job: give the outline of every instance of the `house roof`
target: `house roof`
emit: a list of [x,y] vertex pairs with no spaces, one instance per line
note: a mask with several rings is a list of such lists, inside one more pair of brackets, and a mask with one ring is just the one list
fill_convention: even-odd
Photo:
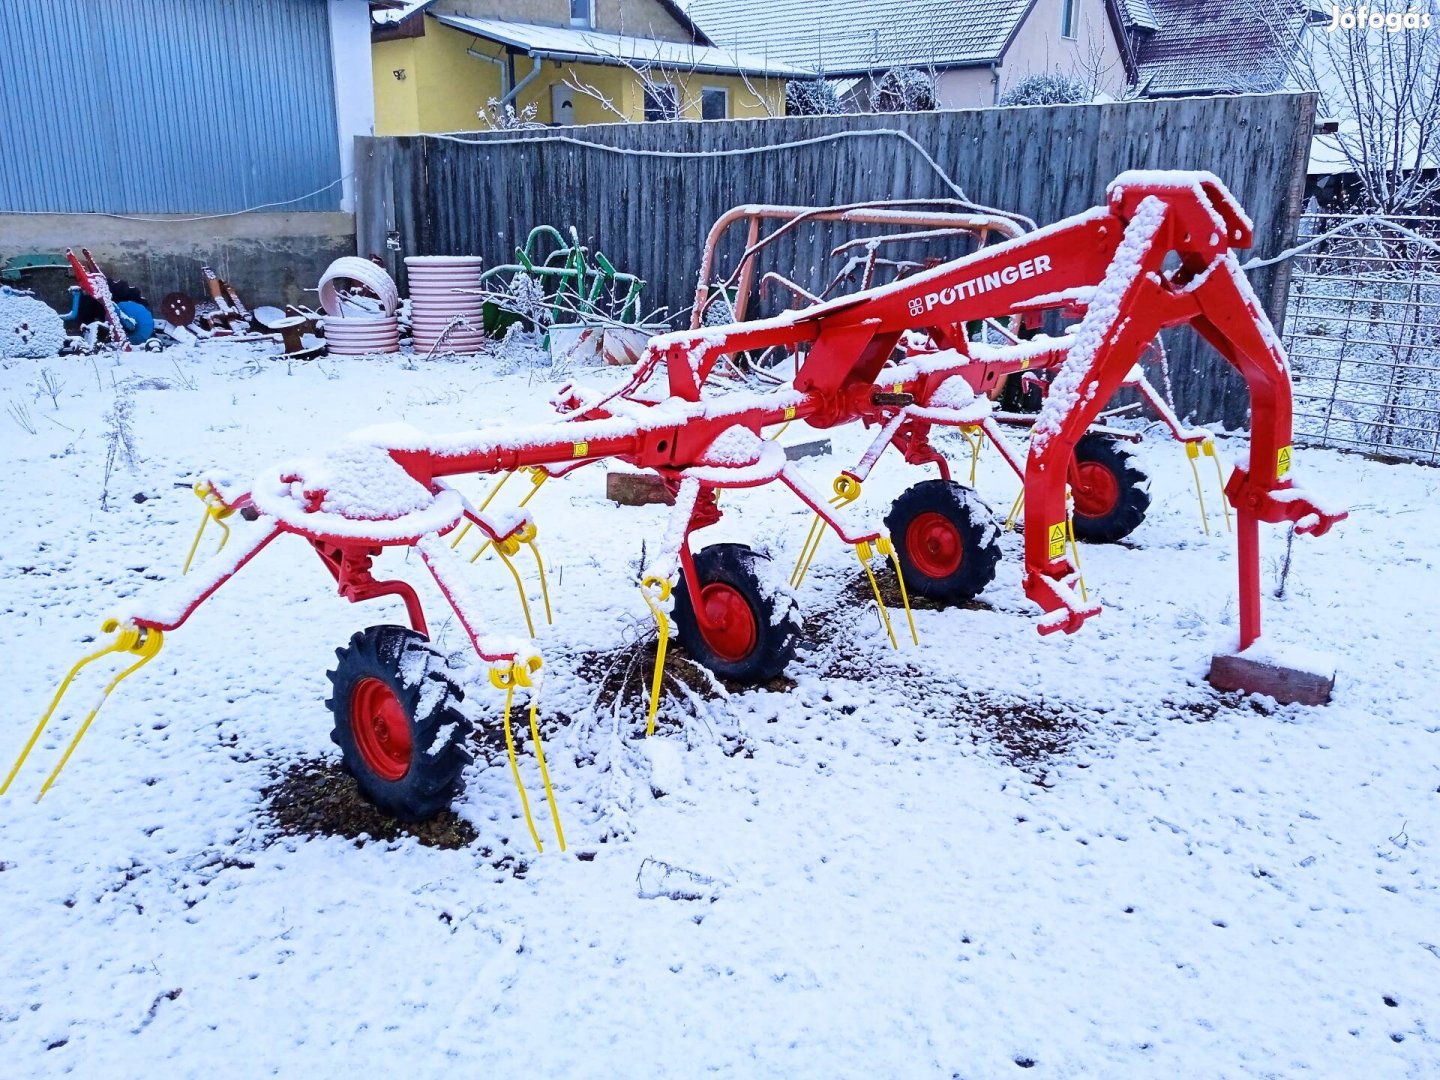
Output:
[[[1274,4],[1257,4],[1252,0],[1146,0],[1158,28],[1152,33],[1137,36],[1135,47],[1141,92],[1150,96],[1159,96],[1241,91],[1272,91],[1285,82],[1286,66],[1282,48],[1295,41],[1308,11],[1304,0],[1281,0]],[[1288,24],[1276,21],[1287,9],[1292,13]],[[1126,0],[1127,7],[1133,7],[1137,0]]]
[[432,13],[431,17],[452,28],[534,55],[573,57],[592,63],[614,66],[656,65],[686,71],[741,74],[787,78],[812,78],[812,70],[762,55],[753,55],[726,48],[607,33],[598,31],[453,15]]
[[831,76],[856,75],[896,66],[927,66],[948,67],[987,64],[1000,58],[1034,0],[766,0],[689,0],[688,14],[714,43],[808,67]]
[[1148,0],[1121,0],[1120,5],[1126,25],[1133,29],[1152,31],[1158,30],[1159,24]]

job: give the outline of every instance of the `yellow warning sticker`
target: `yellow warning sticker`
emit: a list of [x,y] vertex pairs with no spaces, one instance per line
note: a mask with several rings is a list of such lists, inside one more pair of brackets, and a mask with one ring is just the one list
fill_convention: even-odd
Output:
[[791,406],[792,407],[785,407],[783,415],[785,420],[790,421],[794,419],[797,411],[795,407]]
[[1049,532],[1048,554],[1051,561],[1064,557],[1067,534],[1065,525],[1062,523],[1051,526]]
[[588,453],[588,442],[577,442],[573,444],[573,458],[584,458]]
[[1285,477],[1291,469],[1291,463],[1292,449],[1290,445],[1282,447],[1278,452],[1277,457],[1277,466],[1276,471],[1277,479]]
[[892,392],[896,394],[900,394],[904,392],[904,386],[903,382],[897,382],[893,384]]
[[1027,370],[1031,363],[1031,359],[1027,357],[1021,359],[1020,370]]

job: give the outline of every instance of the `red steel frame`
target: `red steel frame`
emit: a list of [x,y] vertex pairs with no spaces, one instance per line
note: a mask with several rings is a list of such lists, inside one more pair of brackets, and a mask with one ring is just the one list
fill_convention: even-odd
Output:
[[[1322,534],[1346,514],[1322,509],[1286,477],[1291,437],[1291,393],[1286,361],[1273,331],[1230,251],[1251,244],[1251,226],[1222,183],[1207,173],[1135,173],[1117,178],[1105,206],[899,281],[769,320],[673,333],[652,339],[633,380],[623,389],[593,403],[572,392],[559,406],[568,415],[550,427],[507,438],[503,429],[449,437],[439,446],[390,446],[389,458],[438,498],[449,475],[509,473],[529,466],[557,476],[597,460],[614,459],[660,474],[676,490],[704,469],[675,557],[693,595],[700,595],[688,535],[720,519],[715,490],[782,481],[851,544],[875,539],[876,533],[853,532],[788,466],[733,469],[729,479],[705,455],[722,435],[741,428],[758,438],[763,427],[795,419],[820,429],[858,422],[894,428],[890,441],[910,463],[949,467],[927,438],[933,425],[974,424],[976,420],[933,400],[946,380],[959,376],[981,394],[1011,372],[1048,367],[1060,370],[1025,460],[1025,593],[1046,612],[1040,632],[1074,631],[1100,608],[1080,600],[1070,587],[1076,570],[1049,538],[1066,516],[1066,477],[1074,446],[1162,329],[1189,324],[1243,374],[1253,403],[1249,466],[1235,469],[1225,490],[1238,515],[1241,648],[1260,636],[1259,522],[1296,522],[1298,532]],[[296,511],[255,530],[248,548],[201,573],[183,613],[131,619],[138,626],[171,630],[281,531],[307,537],[348,600],[400,595],[417,630],[425,630],[416,592],[405,582],[377,582],[370,574],[371,559],[386,545],[416,545],[422,536],[331,535],[318,512],[324,492],[305,490]],[[702,387],[722,355],[776,346],[798,357],[793,389],[702,402]],[[1085,318],[1074,336],[1047,338],[973,355],[965,324],[1000,317],[1031,318],[1044,307],[1072,306],[1078,290],[1094,289]],[[485,661],[514,660],[514,652],[488,645],[424,547],[421,553]],[[467,518],[494,541],[516,536],[529,522],[499,524],[467,506],[434,533],[443,535]],[[935,352],[887,372],[904,333],[921,331]],[[642,396],[642,386],[663,366],[671,399],[662,403]],[[215,493],[230,508],[254,507],[251,496]],[[1179,266],[1164,271],[1172,253]]]

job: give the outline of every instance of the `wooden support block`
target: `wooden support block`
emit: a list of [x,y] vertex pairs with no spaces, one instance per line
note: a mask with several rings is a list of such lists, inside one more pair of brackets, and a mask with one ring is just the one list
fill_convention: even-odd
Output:
[[609,472],[606,478],[606,496],[619,505],[636,506],[657,504],[674,505],[676,499],[661,477],[647,473]]
[[831,453],[831,443],[829,439],[821,439],[812,441],[785,446],[784,450],[787,460],[794,461],[806,458],[827,455]]
[[1216,689],[1266,695],[1283,704],[1321,705],[1330,701],[1335,681],[1335,670],[1333,664],[1306,663],[1302,666],[1292,666],[1276,658],[1262,655],[1252,656],[1241,653],[1214,654],[1207,679]]

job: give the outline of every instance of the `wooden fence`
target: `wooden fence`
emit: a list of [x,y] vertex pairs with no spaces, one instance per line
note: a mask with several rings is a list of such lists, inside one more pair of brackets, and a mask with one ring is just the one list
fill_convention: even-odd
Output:
[[[1280,94],[1106,104],[763,120],[630,124],[438,136],[357,139],[357,247],[360,254],[380,254],[403,285],[404,255],[480,254],[489,265],[513,261],[515,247],[537,223],[576,227],[582,239],[619,267],[646,279],[646,307],[665,305],[677,313],[692,301],[704,237],[717,216],[736,204],[758,202],[817,205],[880,199],[954,197],[941,170],[975,202],[1025,214],[1042,225],[1102,203],[1107,182],[1128,168],[1209,169],[1229,185],[1258,226],[1254,253],[1273,256],[1293,242],[1299,217],[1315,108],[1313,95]],[[1194,419],[1240,427],[1248,422],[1243,383],[1214,352],[1186,331],[1167,340],[1175,403]],[[835,234],[817,234],[776,252],[772,267],[813,289],[823,286],[837,266],[829,256]],[[1283,318],[1288,271],[1284,262],[1255,274],[1252,280],[1277,326]],[[722,250],[721,265],[733,265],[740,249]]]

